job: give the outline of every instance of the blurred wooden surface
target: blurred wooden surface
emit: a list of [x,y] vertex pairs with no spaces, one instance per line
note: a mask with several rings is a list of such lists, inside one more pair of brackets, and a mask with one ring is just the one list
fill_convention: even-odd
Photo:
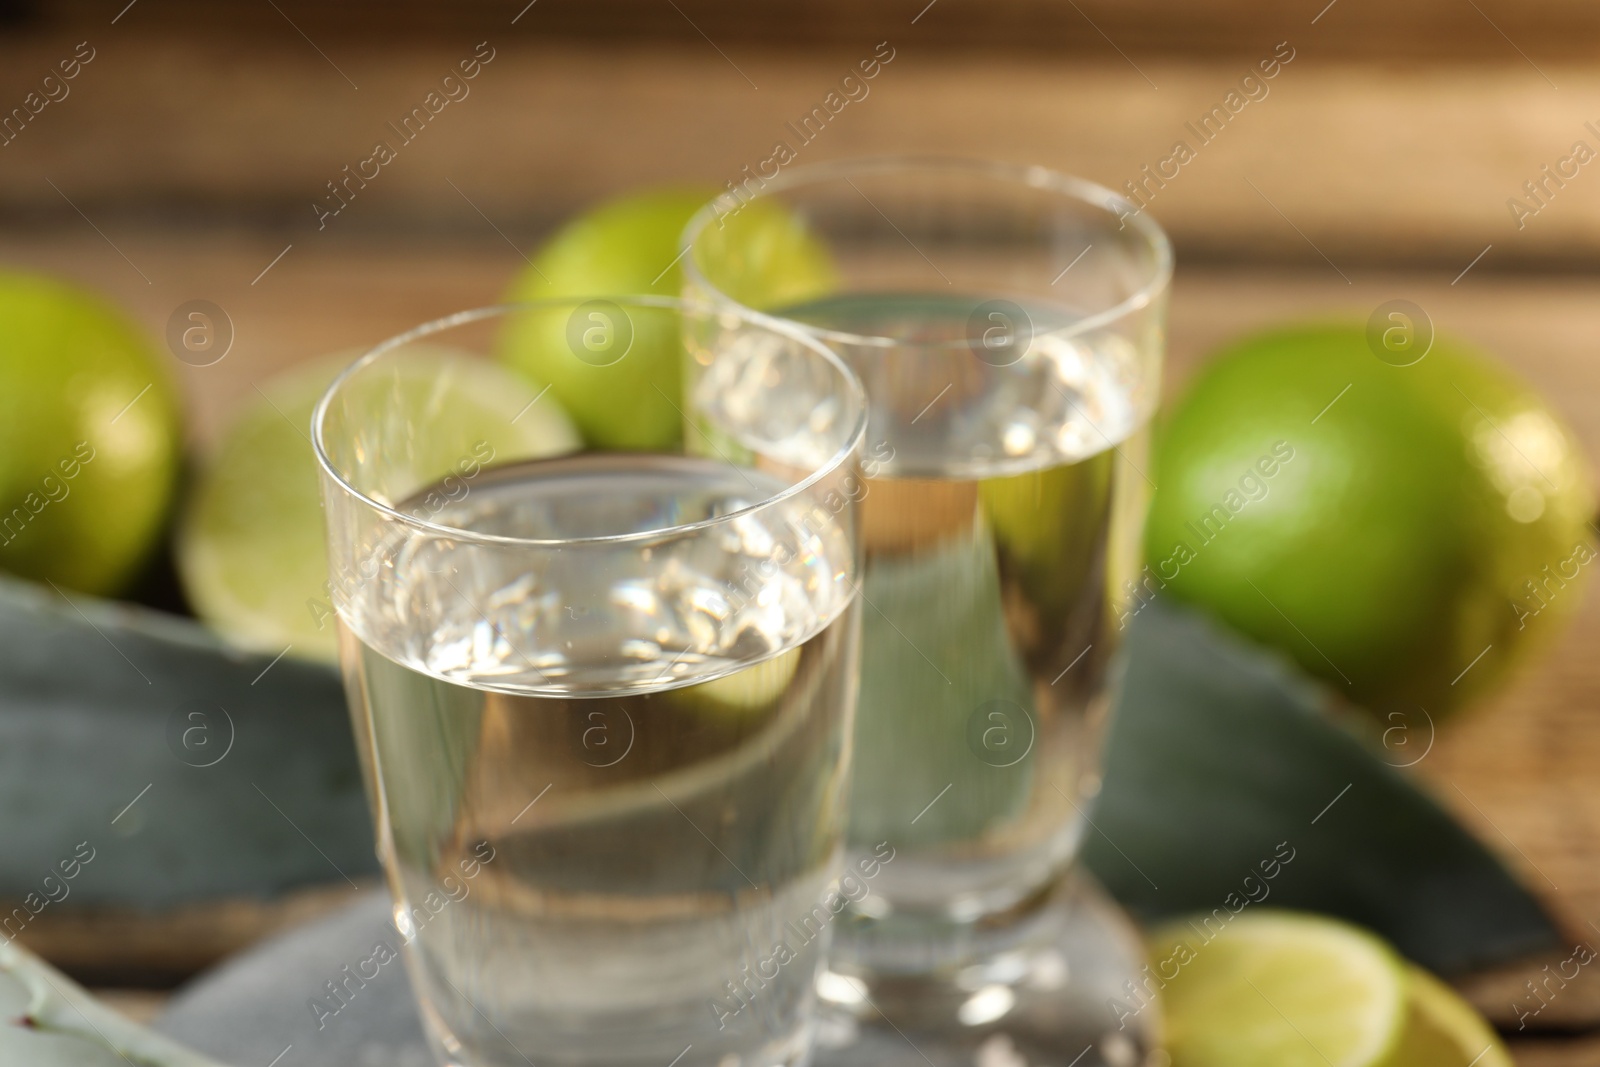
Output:
[[[782,138],[804,163],[884,150],[989,156],[1052,165],[1121,190],[1185,141],[1198,155],[1156,191],[1150,205],[1189,261],[1336,263],[1342,270],[1409,265],[1457,273],[1488,248],[1475,270],[1533,266],[1581,269],[1600,249],[1600,165],[1579,168],[1534,216],[1514,219],[1506,201],[1522,190],[1582,139],[1600,153],[1600,69],[1557,56],[1532,63],[1508,46],[1493,62],[1416,64],[1325,55],[1317,34],[1355,0],[1346,0],[1290,41],[1295,58],[1206,145],[1186,127],[1218,105],[1280,37],[1239,58],[1056,56],[1034,52],[956,52],[920,43],[921,23],[898,34],[798,51],[754,43],[722,51],[708,43],[557,41],[524,30],[409,45],[357,38],[314,46],[291,32],[247,36],[141,28],[142,3],[115,26],[0,36],[0,114],[18,104],[83,39],[96,51],[59,103],[48,104],[0,153],[0,220],[10,228],[102,229],[113,239],[137,222],[240,222],[272,231],[304,251],[358,237],[425,236],[498,227],[523,244],[575,207],[642,181],[725,183],[767,159]],[[788,130],[885,39],[895,58],[807,145]],[[495,58],[407,145],[391,129],[485,39]],[[398,155],[320,230],[313,204],[384,138]]]
[[[1538,57],[1591,55],[1600,40],[1600,10],[1586,0],[1477,0],[1478,10],[1457,0],[1415,0],[1389,5],[1323,0],[1137,0],[986,0],[982,3],[920,0],[678,0],[670,5],[654,0],[594,0],[581,4],[546,1],[536,8],[526,0],[460,0],[447,6],[422,0],[344,0],[336,4],[281,0],[273,5],[216,5],[203,0],[165,0],[140,13],[140,25],[163,30],[245,29],[274,38],[293,38],[285,16],[312,34],[338,41],[383,34],[423,38],[450,32],[484,33],[515,28],[522,35],[611,42],[632,40],[741,43],[776,40],[807,46],[881,38],[915,24],[923,42],[937,47],[980,47],[1012,53],[1039,52],[1070,56],[1113,54],[1116,47],[1136,55],[1184,54],[1237,55],[1315,25],[1330,52],[1416,61],[1440,57],[1501,58],[1511,49],[1508,38]],[[64,23],[103,24],[124,7],[128,0],[9,0],[0,7],[13,26],[49,29]]]
[[[1583,140],[1598,152],[1600,8],[1583,0],[1421,0],[1406,4],[1153,0],[848,3],[844,0],[536,2],[282,4],[223,9],[194,0],[45,3],[0,0],[0,118],[87,39],[96,58],[0,152],[0,262],[74,276],[125,304],[159,338],[179,303],[207,298],[229,313],[237,337],[227,358],[206,369],[172,363],[190,401],[194,446],[203,449],[262,377],[302,359],[368,344],[435,315],[494,301],[552,222],[595,198],[639,184],[689,180],[718,186],[756,162],[857,63],[888,40],[895,57],[798,157],[801,163],[885,150],[980,155],[1053,165],[1118,188],[1187,139],[1199,154],[1157,193],[1150,210],[1174,235],[1181,261],[1172,299],[1170,381],[1176,387],[1214,345],[1256,325],[1313,313],[1364,317],[1397,296],[1421,304],[1439,329],[1473,340],[1518,367],[1573,424],[1590,455],[1600,460],[1600,280],[1600,166],[1584,166],[1519,230],[1505,203]],[[1573,629],[1499,699],[1446,730],[1415,772],[1560,912],[1575,939],[1600,939],[1600,618],[1600,593],[1591,582]],[[496,51],[463,100],[450,105],[322,230],[311,204],[482,40]],[[1587,974],[1535,1021],[1544,1034],[1516,1045],[1520,1063],[1591,1064],[1600,1054],[1600,981]],[[1285,39],[1296,56],[1211,144],[1199,146],[1186,129]],[[213,957],[303,913],[176,917]],[[1485,978],[1471,990],[1479,1005],[1514,1032],[1523,975]],[[93,956],[95,943],[65,928],[46,951],[72,966]]]

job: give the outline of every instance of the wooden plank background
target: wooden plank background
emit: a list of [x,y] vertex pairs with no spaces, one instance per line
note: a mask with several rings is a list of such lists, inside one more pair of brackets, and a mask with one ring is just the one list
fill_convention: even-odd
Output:
[[[1222,102],[1249,69],[1248,61],[956,52],[918,42],[919,26],[845,45],[795,51],[757,43],[721,50],[705,41],[659,45],[526,36],[455,33],[453,43],[329,39],[321,49],[291,33],[266,40],[137,26],[143,2],[117,24],[0,38],[0,110],[14,107],[83,39],[96,51],[60,102],[47,105],[0,153],[0,222],[12,229],[67,229],[91,219],[111,234],[133,220],[245,223],[312,247],[349,239],[465,231],[492,221],[522,242],[595,197],[649,181],[724,183],[770,155],[775,141],[885,39],[895,57],[811,144],[795,146],[803,163],[881,151],[953,153],[1045,163],[1121,189],[1185,139],[1198,153],[1150,202],[1186,260],[1321,263],[1350,267],[1417,266],[1457,272],[1492,245],[1476,269],[1584,269],[1600,246],[1600,167],[1582,168],[1519,228],[1506,202],[1583,139],[1600,151],[1585,122],[1600,122],[1600,68],[1560,58],[1527,63],[1513,50],[1497,62],[1409,64],[1322,56],[1319,24],[1290,39],[1295,58],[1205,146],[1185,126]],[[484,39],[496,57],[446,110],[321,231],[312,204],[401,119]]]
[[[423,39],[454,31],[482,33],[514,25],[518,33],[577,40],[718,43],[775,42],[800,47],[874,40],[914,25],[922,43],[951,49],[1075,55],[1107,54],[1237,56],[1314,24],[1330,52],[1366,57],[1392,57],[1410,63],[1459,58],[1497,60],[1519,47],[1535,57],[1591,57],[1600,41],[1600,10],[1586,0],[1418,0],[1386,5],[1354,0],[1072,0],[873,0],[675,0],[591,0],[585,4],[551,0],[458,0],[448,5],[421,0],[345,0],[327,5],[305,0],[278,0],[275,6],[313,36],[334,39],[373,37]],[[294,34],[268,5],[219,5],[202,0],[165,0],[139,13],[140,25],[169,30],[239,30],[289,39]],[[128,0],[5,0],[0,18],[21,29],[104,22],[122,10]]]

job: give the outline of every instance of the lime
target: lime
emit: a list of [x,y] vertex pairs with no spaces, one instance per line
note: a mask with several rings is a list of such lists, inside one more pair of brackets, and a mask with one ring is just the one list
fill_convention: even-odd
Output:
[[978,484],[979,501],[997,540],[1037,602],[1063,614],[1080,598],[1087,581],[1102,580],[1100,546],[1109,517],[1114,454],[1108,450],[1078,462],[1014,475],[985,479]]
[[1512,1067],[1512,1059],[1494,1031],[1476,1011],[1441,981],[1419,968],[1411,967],[1408,975],[1409,1001],[1406,1029],[1396,1049],[1386,1062],[1384,1067]]
[[1580,600],[1572,584],[1595,554],[1588,524],[1595,510],[1589,471],[1570,432],[1526,384],[1458,343],[1439,337],[1421,361],[1399,367],[1375,357],[1360,326],[1332,324],[1285,328],[1246,340],[1218,355],[1172,412],[1158,441],[1146,551],[1150,571],[1173,595],[1206,608],[1240,631],[1283,652],[1380,715],[1414,714],[1419,706],[1436,719],[1491,687],[1537,638],[1557,628]]
[[723,294],[748,307],[768,311],[805,304],[826,295],[837,287],[838,275],[829,250],[803,218],[773,199],[757,199],[741,205],[723,196],[692,254],[697,270]]
[[1407,1017],[1408,984],[1404,963],[1379,939],[1355,927],[1322,917],[1279,911],[1257,911],[1235,917],[1219,908],[1226,922],[1210,915],[1160,928],[1150,936],[1151,972],[1160,976],[1172,1067],[1360,1067],[1385,1063],[1399,1042]]
[[685,691],[685,696],[701,708],[713,713],[738,717],[767,709],[780,697],[796,672],[802,650],[796,647],[727,676],[691,687]]
[[161,534],[175,488],[181,453],[179,403],[174,389],[144,333],[121,312],[87,292],[43,276],[0,271],[0,567],[20,575],[95,594],[115,594],[129,583]]
[[[177,561],[187,595],[197,614],[239,645],[275,652],[290,648],[297,654],[332,660],[337,652],[320,505],[318,468],[309,438],[312,409],[331,381],[354,357],[349,352],[292,369],[260,386],[261,394],[233,423],[202,473],[181,519]],[[435,394],[439,419],[470,424],[466,439],[481,438],[503,456],[521,458],[567,452],[578,446],[578,436],[564,413],[548,396],[529,408],[539,390],[488,361],[446,349],[412,346],[403,355],[391,356],[403,388],[426,389]],[[444,477],[461,456],[439,457],[437,474]]]
[[[673,447],[681,437],[683,416],[675,405],[681,393],[681,355],[676,318],[668,314],[629,315],[619,322],[614,309],[599,305],[511,316],[498,345],[503,361],[548,384],[592,447],[647,450]],[[566,296],[611,297],[634,294],[678,295],[682,287],[682,233],[691,216],[715,195],[714,188],[656,190],[606,202],[558,230],[514,283],[508,297],[514,301]],[[758,202],[736,217],[736,233],[749,242],[747,270],[737,300],[754,295],[770,307],[792,294],[814,293],[832,275],[825,250],[777,205]]]

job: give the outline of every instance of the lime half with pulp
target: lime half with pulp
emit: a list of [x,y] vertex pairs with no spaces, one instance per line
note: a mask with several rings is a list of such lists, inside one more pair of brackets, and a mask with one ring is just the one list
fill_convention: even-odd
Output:
[[1420,968],[1412,967],[1409,973],[1409,1015],[1404,1035],[1384,1067],[1513,1067],[1513,1061],[1496,1033],[1478,1013],[1447,985]]
[[1389,1063],[1407,1023],[1409,983],[1404,963],[1385,943],[1364,931],[1335,920],[1287,912],[1260,912],[1232,918],[1224,926],[1212,915],[1159,928],[1150,939],[1152,970],[1165,982],[1161,995],[1166,1013],[1171,1067],[1375,1067]]
[[[298,367],[262,385],[256,400],[229,429],[200,478],[181,521],[177,558],[186,593],[197,614],[235,643],[249,648],[329,659],[336,657],[336,635],[330,598],[317,465],[309,437],[312,412],[321,394],[352,357],[346,354]],[[489,361],[447,349],[415,346],[392,359],[400,388],[428,389],[436,426],[461,424],[467,439],[479,437],[504,458],[526,458],[564,453],[580,446],[576,430],[552,397],[539,398],[539,387]],[[437,475],[443,478],[461,456],[439,456]]]

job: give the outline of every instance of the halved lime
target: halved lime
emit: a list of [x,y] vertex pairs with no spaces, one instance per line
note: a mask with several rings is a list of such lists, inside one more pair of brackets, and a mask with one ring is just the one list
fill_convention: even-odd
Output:
[[[196,614],[243,647],[330,659],[337,657],[332,606],[325,588],[328,578],[317,468],[309,437],[312,409],[335,375],[355,357],[347,352],[298,367],[261,385],[259,395],[230,428],[199,479],[182,517],[178,542],[178,565],[187,594]],[[522,458],[563,453],[580,446],[576,430],[552,397],[538,398],[539,387],[487,360],[447,349],[414,346],[393,359],[402,384],[429,390],[436,418],[472,429],[465,439],[482,438],[501,456]],[[437,475],[446,476],[455,457],[441,457]]]
[[1162,981],[1172,1067],[1372,1067],[1389,1062],[1406,1025],[1409,984],[1404,962],[1383,941],[1357,928],[1331,919],[1282,911],[1258,911],[1235,916],[1225,907],[1215,913],[1159,929],[1150,937],[1151,969]]
[[1495,1032],[1479,1014],[1447,985],[1420,968],[1412,967],[1409,972],[1409,1013],[1405,1034],[1384,1067],[1513,1067],[1513,1061]]

